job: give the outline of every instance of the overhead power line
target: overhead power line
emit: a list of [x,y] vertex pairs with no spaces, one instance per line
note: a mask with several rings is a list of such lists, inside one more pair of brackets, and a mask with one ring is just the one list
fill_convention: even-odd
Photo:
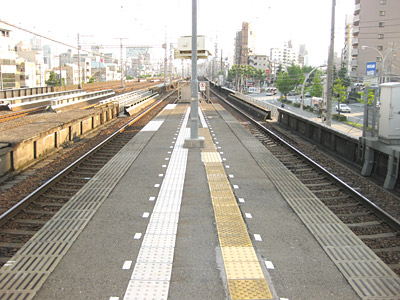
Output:
[[52,38],[45,36],[41,34],[36,33],[29,30],[16,25],[14,25],[5,21],[1,20],[0,19],[0,23],[2,23],[9,26],[28,33],[42,38],[53,42],[67,47],[71,48],[91,54],[105,58],[107,58],[118,61],[118,59],[104,55],[94,52],[88,50],[80,49],[76,46],[71,45],[60,41],[58,41]]

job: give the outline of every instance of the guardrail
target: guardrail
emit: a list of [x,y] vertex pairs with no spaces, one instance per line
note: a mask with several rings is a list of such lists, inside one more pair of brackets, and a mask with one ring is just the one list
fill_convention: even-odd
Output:
[[31,108],[37,106],[42,106],[41,102],[46,101],[50,101],[52,98],[65,96],[69,96],[82,93],[82,90],[72,90],[70,91],[58,92],[41,94],[31,95],[11,98],[5,99],[0,101],[0,105],[4,108],[8,110],[16,111],[24,109]]
[[271,111],[271,115],[275,117],[278,116],[278,107],[274,105],[269,104],[263,101],[261,101],[250,96],[245,95],[238,92],[235,92],[235,96],[241,99],[242,100],[252,104],[253,105],[257,106],[259,108],[264,110]]
[[40,87],[28,88],[12,89],[0,90],[0,99],[7,99],[26,96],[31,96],[40,94],[51,93],[55,91],[54,87],[50,86],[42,86]]
[[119,107],[119,110],[120,114],[130,114],[131,109],[144,101],[151,99],[152,99],[158,95],[158,93],[153,93],[149,90],[138,90],[136,91],[135,91],[116,96],[100,101],[99,102],[97,106],[101,106],[106,104],[109,103],[114,102],[118,103]]
[[102,91],[98,91],[86,93],[82,93],[75,96],[64,96],[55,98],[50,101],[50,105],[52,110],[58,112],[64,109],[69,106],[76,105],[86,102],[92,101],[100,98],[109,97],[115,95],[115,92],[112,90],[104,90]]

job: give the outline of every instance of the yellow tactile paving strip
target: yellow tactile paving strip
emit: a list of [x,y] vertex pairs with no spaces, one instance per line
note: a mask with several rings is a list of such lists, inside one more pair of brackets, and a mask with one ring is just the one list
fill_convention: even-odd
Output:
[[199,135],[205,137],[205,146],[202,150],[202,159],[206,169],[208,181],[215,217],[217,230],[225,268],[230,296],[231,300],[254,299],[273,299],[270,290],[256,255],[245,224],[220,158],[220,156],[215,147],[208,128],[199,128]]

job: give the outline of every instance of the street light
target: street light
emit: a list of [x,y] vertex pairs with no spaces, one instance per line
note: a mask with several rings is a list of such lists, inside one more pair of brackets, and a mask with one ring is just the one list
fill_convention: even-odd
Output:
[[322,65],[317,67],[316,67],[309,73],[307,75],[304,80],[302,85],[301,96],[301,114],[303,113],[304,101],[304,88],[307,81],[311,74],[317,69],[322,67],[326,67],[328,65]]
[[384,83],[386,80],[385,60],[390,53],[400,49],[400,47],[396,48],[395,49],[391,48],[389,50],[385,55],[379,50],[377,48],[365,45],[364,45],[360,47],[364,50],[368,48],[377,51],[381,58],[382,62],[382,68],[381,73],[384,75],[379,76],[379,83]]

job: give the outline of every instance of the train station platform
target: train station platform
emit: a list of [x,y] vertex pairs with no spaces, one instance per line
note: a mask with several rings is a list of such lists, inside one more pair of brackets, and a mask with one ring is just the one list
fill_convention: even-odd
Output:
[[183,104],[169,105],[145,127],[34,236],[0,272],[0,299],[105,299],[109,300],[154,299],[317,299],[400,299],[400,280],[364,244],[253,137],[222,106],[202,103],[199,118],[199,135],[205,139],[205,148],[183,148],[184,141],[190,137],[189,105]]

